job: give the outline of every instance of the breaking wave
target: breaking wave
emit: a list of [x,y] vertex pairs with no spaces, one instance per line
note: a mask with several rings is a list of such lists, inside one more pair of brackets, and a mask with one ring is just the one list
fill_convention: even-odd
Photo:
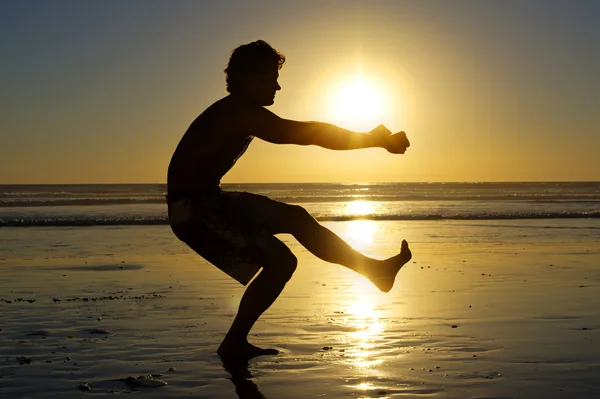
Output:
[[[385,221],[467,220],[508,220],[531,219],[575,219],[590,218],[595,219],[600,218],[600,211],[593,211],[589,212],[546,212],[506,213],[489,213],[447,214],[405,214],[383,215],[315,215],[318,221],[343,221],[362,220]],[[73,226],[153,225],[168,225],[167,217],[126,217],[80,217],[10,218],[0,219],[0,227],[11,227],[46,226],[50,227]]]

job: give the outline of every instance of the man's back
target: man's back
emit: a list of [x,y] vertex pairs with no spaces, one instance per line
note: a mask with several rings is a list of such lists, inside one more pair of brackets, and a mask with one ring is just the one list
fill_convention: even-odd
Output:
[[252,140],[253,136],[240,130],[236,125],[235,121],[239,106],[231,97],[226,97],[218,101],[197,117],[187,130],[176,149],[169,166],[167,182],[168,190],[170,196],[199,193],[217,190],[222,177],[245,151]]

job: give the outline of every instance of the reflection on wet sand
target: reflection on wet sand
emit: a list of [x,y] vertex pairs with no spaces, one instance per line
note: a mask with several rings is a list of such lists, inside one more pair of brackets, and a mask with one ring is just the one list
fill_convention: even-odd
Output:
[[[348,336],[350,343],[350,348],[346,350],[346,358],[348,365],[371,377],[379,378],[380,368],[384,362],[378,344],[383,338],[383,333],[385,329],[385,322],[380,319],[380,310],[377,303],[377,293],[370,293],[362,287],[358,287],[354,300],[346,304],[348,316],[345,321],[352,330]],[[376,388],[372,383],[363,381],[351,386],[354,388],[364,392],[372,390]]]
[[249,368],[249,364],[247,361],[237,360],[232,360],[221,358],[224,369],[231,375],[230,379],[234,385],[236,393],[240,399],[267,399],[260,391],[257,386],[252,380],[253,376]]
[[[347,337],[349,346],[345,351],[343,359],[347,365],[364,375],[374,379],[382,378],[382,368],[385,356],[379,345],[384,339],[384,333],[386,326],[385,317],[382,317],[381,294],[372,284],[362,276],[356,275],[354,279],[351,299],[344,304],[346,317],[339,321],[351,331]],[[340,232],[341,237],[359,251],[366,252],[372,250],[374,239],[380,232],[379,224],[371,220],[354,220],[347,223],[345,230]],[[347,205],[346,214],[364,215],[373,213],[378,204],[370,201],[354,201]],[[348,380],[348,386],[361,392],[366,395],[378,388],[372,381]]]

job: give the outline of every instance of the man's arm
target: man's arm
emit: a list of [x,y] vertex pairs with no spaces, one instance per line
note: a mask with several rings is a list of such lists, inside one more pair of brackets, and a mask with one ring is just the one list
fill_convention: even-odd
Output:
[[383,141],[379,138],[366,133],[357,132],[345,129],[329,123],[317,122],[301,122],[282,119],[277,122],[277,127],[272,130],[266,129],[260,132],[257,132],[256,136],[262,139],[273,143],[280,144],[314,145],[333,150],[348,150],[377,147],[382,147]]
[[244,122],[249,125],[244,127],[250,129],[252,135],[272,143],[279,144],[314,145],[333,150],[347,150],[377,147],[385,148],[394,153],[404,153],[409,144],[403,131],[402,135],[406,143],[402,143],[401,137],[395,137],[385,127],[380,126],[375,129],[380,133],[384,129],[389,134],[373,134],[356,132],[341,128],[332,124],[319,122],[302,122],[283,119],[264,108],[256,108],[248,111]]

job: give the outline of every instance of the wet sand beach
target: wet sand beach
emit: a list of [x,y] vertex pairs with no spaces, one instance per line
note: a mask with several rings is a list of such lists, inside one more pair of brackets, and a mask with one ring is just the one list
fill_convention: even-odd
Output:
[[365,279],[340,266],[327,264],[312,256],[290,236],[281,236],[299,258],[299,268],[275,305],[258,321],[251,338],[256,345],[280,349],[279,356],[255,358],[248,366],[225,370],[215,351],[234,316],[243,288],[176,240],[167,226],[66,227],[0,228],[0,398],[71,398],[133,394],[155,398],[349,398],[594,398],[600,396],[600,306],[600,221],[591,219],[563,220],[452,221],[349,221],[324,223],[360,250],[380,259],[396,253],[403,237],[410,242],[414,258],[400,273],[390,294],[379,293]]

